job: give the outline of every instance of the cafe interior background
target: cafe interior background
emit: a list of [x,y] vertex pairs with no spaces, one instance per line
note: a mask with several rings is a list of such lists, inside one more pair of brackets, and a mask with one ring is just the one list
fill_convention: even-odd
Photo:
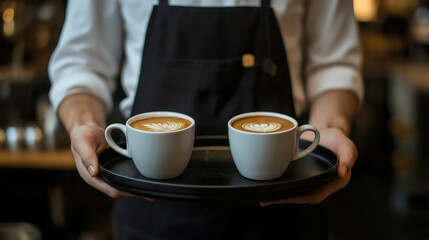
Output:
[[[352,138],[355,142],[359,151],[359,157],[353,169],[352,179],[347,187],[333,195],[323,202],[329,239],[429,239],[429,160],[427,153],[429,143],[429,0],[354,0],[355,15],[359,22],[361,43],[364,57],[363,68],[366,95],[365,100],[353,128]],[[113,200],[85,184],[75,170],[73,159],[70,153],[68,137],[48,102],[47,95],[50,86],[47,74],[47,65],[58,38],[63,23],[66,0],[0,0],[0,239],[34,239],[112,239],[112,220],[111,216]],[[113,95],[116,100],[120,99],[123,93],[119,90]],[[109,116],[109,121],[119,120]]]

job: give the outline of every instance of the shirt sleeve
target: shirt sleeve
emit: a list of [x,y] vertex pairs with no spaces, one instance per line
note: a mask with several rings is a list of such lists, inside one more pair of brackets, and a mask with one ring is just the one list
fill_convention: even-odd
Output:
[[65,20],[58,44],[51,57],[48,69],[51,86],[49,94],[50,100],[54,108],[57,109],[59,105],[67,96],[79,93],[86,93],[91,94],[103,101],[109,113],[112,108],[112,92],[115,88],[115,81],[119,70],[122,52],[122,20],[119,8],[115,0],[68,0]]
[[305,42],[306,66],[304,70],[306,75],[306,89],[309,99],[311,99],[324,92],[337,89],[347,90],[353,92],[359,99],[362,104],[364,92],[361,71],[361,52],[358,34],[358,28],[356,20],[354,16],[352,0],[308,0],[305,26],[306,36]]

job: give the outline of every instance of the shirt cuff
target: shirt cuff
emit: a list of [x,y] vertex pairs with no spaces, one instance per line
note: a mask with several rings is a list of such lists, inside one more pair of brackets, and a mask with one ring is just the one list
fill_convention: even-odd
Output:
[[358,98],[359,102],[359,106],[361,106],[363,101],[364,93],[363,83],[362,76],[355,70],[350,68],[338,67],[332,67],[325,70],[321,70],[314,73],[309,76],[307,82],[307,87],[306,87],[309,99],[311,100],[317,96],[325,92],[332,90],[346,90],[351,92],[355,94]]
[[96,97],[104,103],[106,108],[107,113],[111,113],[113,106],[113,102],[112,98],[111,91],[106,83],[103,79],[96,75],[90,73],[82,72],[74,73],[69,77],[65,77],[54,81],[49,92],[49,97],[53,108],[57,111],[58,107],[63,100],[67,97],[74,94],[84,93],[92,95]]

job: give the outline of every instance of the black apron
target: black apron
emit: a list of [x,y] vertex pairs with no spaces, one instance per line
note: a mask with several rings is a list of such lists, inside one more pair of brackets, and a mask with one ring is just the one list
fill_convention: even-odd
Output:
[[[194,7],[170,6],[167,0],[160,0],[158,6],[154,6],[147,30],[138,87],[131,115],[151,111],[172,111],[184,113],[194,118],[196,122],[196,135],[227,135],[227,120],[240,113],[259,110],[279,112],[295,116],[291,83],[285,48],[277,22],[269,0],[261,0],[261,7]],[[257,204],[240,204],[185,202],[164,200],[159,199],[152,203],[136,198],[118,199],[116,207],[116,231],[118,239],[274,239],[285,236],[294,238],[314,234],[310,239],[325,238],[323,227],[318,218],[322,215],[304,214],[303,206],[291,205],[279,205],[262,208]]]

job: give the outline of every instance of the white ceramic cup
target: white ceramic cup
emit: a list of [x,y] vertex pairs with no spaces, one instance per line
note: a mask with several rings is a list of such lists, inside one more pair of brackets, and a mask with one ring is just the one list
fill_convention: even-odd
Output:
[[[255,180],[270,180],[280,177],[287,169],[291,161],[299,159],[311,153],[318,145],[320,138],[318,130],[313,126],[308,124],[300,126],[294,118],[283,114],[270,112],[251,112],[238,115],[229,120],[228,125],[228,131],[230,147],[234,163],[241,175],[247,178]],[[258,133],[250,132],[236,129],[231,124],[240,119],[251,116],[273,116],[289,120],[295,125],[291,128],[280,132]],[[299,153],[299,138],[304,131],[310,131],[314,132],[315,138],[311,145]]]
[[[114,123],[108,126],[105,131],[105,135],[107,142],[114,150],[123,155],[132,159],[137,169],[143,176],[154,179],[166,179],[176,177],[183,173],[190,159],[194,143],[195,133],[195,121],[190,117],[181,113],[169,112],[149,112],[136,115],[128,119],[125,124]],[[181,130],[165,132],[156,132],[140,130],[130,126],[131,123],[138,120],[153,117],[176,117],[185,119],[190,121],[191,125]],[[120,130],[125,134],[126,140],[126,149],[119,146],[112,138],[111,134],[114,129]]]

